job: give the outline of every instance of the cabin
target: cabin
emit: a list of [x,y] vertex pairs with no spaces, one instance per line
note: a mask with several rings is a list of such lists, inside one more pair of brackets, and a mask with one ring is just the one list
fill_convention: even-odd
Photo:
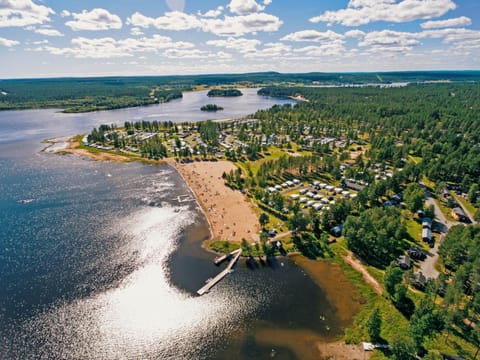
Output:
[[452,216],[458,221],[465,222],[469,219],[468,218],[463,209],[459,207],[456,207],[452,209]]
[[431,229],[432,227],[432,220],[430,218],[426,217],[425,216],[422,220],[422,228],[426,228]]
[[412,265],[412,260],[406,255],[401,255],[397,261],[397,265],[402,269],[404,270],[408,270]]
[[359,184],[355,183],[349,180],[346,180],[342,182],[342,186],[343,188],[347,188],[356,191],[361,191],[366,186]]
[[423,228],[422,231],[422,239],[424,242],[431,243],[433,239],[432,234],[432,232],[430,228]]
[[317,211],[322,209],[323,207],[324,206],[320,203],[315,203],[313,206],[314,210],[315,210]]

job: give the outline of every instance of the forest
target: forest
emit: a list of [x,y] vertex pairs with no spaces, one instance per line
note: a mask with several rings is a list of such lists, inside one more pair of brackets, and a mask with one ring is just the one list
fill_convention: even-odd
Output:
[[246,87],[274,85],[282,84],[291,85],[340,84],[389,84],[395,82],[410,82],[415,83],[429,81],[476,82],[480,81],[480,72],[470,71],[433,71],[427,72],[354,73],[320,73],[284,74],[273,72],[238,74],[191,75],[179,76],[121,77],[29,79],[6,79],[0,80],[0,110],[44,108],[54,108],[63,109],[67,112],[84,112],[146,105],[168,101],[173,98],[180,97],[183,91],[189,91],[200,87],[211,87],[223,85],[232,85]]
[[365,134],[372,145],[368,155],[372,162],[389,161],[396,165],[401,165],[402,160],[412,156],[423,159],[419,165],[420,170],[433,181],[459,183],[464,192],[468,192],[471,185],[477,182],[480,175],[480,123],[478,119],[480,104],[477,100],[480,95],[480,87],[476,84],[427,84],[388,89],[370,88],[315,88],[273,87],[260,89],[259,94],[273,96],[294,96],[301,95],[310,101],[298,104],[295,109],[276,107],[269,110],[257,112],[255,116],[267,123],[268,128],[272,131],[283,126],[291,126],[292,120],[302,128],[309,126],[309,133],[313,135],[326,132],[328,136],[337,136],[344,133],[354,141],[361,134]]

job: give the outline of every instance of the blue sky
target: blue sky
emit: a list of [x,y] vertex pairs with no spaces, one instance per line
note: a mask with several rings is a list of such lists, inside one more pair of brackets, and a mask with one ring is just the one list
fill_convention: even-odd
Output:
[[121,75],[154,75],[251,72],[259,71],[300,72],[386,71],[411,70],[480,69],[480,0],[195,0],[106,0],[102,1],[30,0],[0,0],[0,78]]

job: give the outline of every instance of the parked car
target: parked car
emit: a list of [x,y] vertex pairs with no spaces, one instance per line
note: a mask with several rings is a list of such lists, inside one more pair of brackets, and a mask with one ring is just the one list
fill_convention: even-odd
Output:
[[420,260],[424,260],[426,257],[426,253],[417,246],[413,246],[409,248],[407,252],[410,257],[414,259]]

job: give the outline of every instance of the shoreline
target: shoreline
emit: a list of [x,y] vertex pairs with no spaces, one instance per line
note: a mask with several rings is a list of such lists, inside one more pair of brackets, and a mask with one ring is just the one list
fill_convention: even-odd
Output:
[[205,215],[211,231],[211,241],[215,241],[220,240],[240,243],[244,239],[250,243],[259,241],[259,225],[258,218],[252,206],[239,191],[235,191],[226,186],[222,176],[224,172],[228,172],[237,168],[229,161],[197,161],[186,163],[181,163],[172,158],[162,160],[166,163],[174,167],[194,194],[197,201]]
[[[223,172],[228,172],[237,168],[233,163],[226,161],[195,161],[187,163],[179,163],[173,157],[151,162],[157,164],[168,164],[178,173],[194,195],[195,199],[206,219],[210,234],[208,241],[223,240],[240,243],[244,237],[248,242],[259,242],[259,224],[257,215],[252,208],[252,204],[247,201],[242,193],[233,190],[226,186],[222,176]],[[57,154],[70,154],[88,158],[95,161],[109,161],[128,162],[140,160],[116,154],[100,152],[92,152],[87,149],[78,148],[79,142],[75,136],[68,139],[49,139],[44,141],[49,145],[41,151]],[[354,359],[369,358],[372,354],[364,352],[360,345],[352,345],[346,344],[343,338],[328,340],[315,336],[309,348],[318,355],[327,357],[332,356],[339,359]],[[311,265],[305,264],[306,261],[299,261],[298,255],[294,255],[289,258],[306,270],[314,282],[321,287],[321,283],[312,272]],[[205,240],[200,246],[207,252],[216,253],[205,248]],[[228,234],[226,230],[233,230]],[[331,300],[336,299],[335,295]]]
[[[259,232],[260,228],[257,215],[253,209],[252,204],[246,200],[244,195],[226,186],[222,174],[236,169],[235,165],[227,161],[197,161],[186,163],[177,162],[174,158],[166,158],[156,161],[147,161],[154,164],[168,164],[176,170],[193,193],[208,222],[211,236],[209,240],[214,241],[220,240],[240,243],[244,238],[248,243],[259,242]],[[115,154],[103,152],[93,152],[88,149],[78,148],[80,142],[75,136],[68,139],[50,139],[45,141],[49,145],[41,151],[58,154],[71,154],[91,159],[97,161],[110,161],[123,162],[142,161],[142,158],[133,158],[120,154]]]

